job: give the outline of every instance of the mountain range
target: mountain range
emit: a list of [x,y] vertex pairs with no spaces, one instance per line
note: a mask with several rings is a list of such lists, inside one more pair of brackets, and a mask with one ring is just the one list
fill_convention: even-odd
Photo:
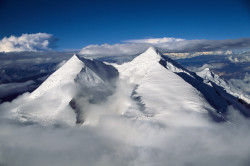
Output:
[[[93,125],[97,123],[103,115],[112,115],[141,120],[151,120],[161,122],[175,120],[175,125],[182,124],[186,120],[182,113],[194,113],[200,116],[207,116],[217,122],[228,121],[227,116],[227,107],[232,106],[238,110],[245,116],[250,117],[249,99],[231,91],[227,82],[222,79],[207,68],[200,72],[196,73],[189,71],[173,60],[162,54],[154,47],[150,47],[148,50],[134,58],[132,61],[121,64],[114,64],[100,61],[93,59],[87,59],[78,55],[74,55],[62,66],[52,74],[35,90],[31,93],[25,96],[25,102],[19,103],[12,110],[11,118],[15,118],[22,122],[33,123],[38,123],[44,125],[66,124],[72,126],[77,125]],[[184,125],[192,125],[189,122]]]

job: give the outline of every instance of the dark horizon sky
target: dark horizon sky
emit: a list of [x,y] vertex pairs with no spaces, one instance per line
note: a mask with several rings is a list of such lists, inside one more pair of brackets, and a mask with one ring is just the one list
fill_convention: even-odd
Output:
[[0,39],[12,35],[19,36],[25,33],[36,33],[41,32],[53,34],[58,40],[58,50],[69,49],[79,49],[90,44],[100,44],[107,43],[111,44],[118,43],[125,40],[158,37],[172,37],[188,39],[211,39],[213,40],[243,38],[250,37],[250,15],[249,0],[182,0],[137,0],[105,0],[107,1],[93,0],[89,1],[71,0],[0,0]]

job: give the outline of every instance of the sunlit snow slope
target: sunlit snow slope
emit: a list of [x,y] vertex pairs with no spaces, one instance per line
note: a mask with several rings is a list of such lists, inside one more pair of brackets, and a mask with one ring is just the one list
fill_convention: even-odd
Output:
[[[170,120],[174,120],[181,119],[183,118],[179,115],[184,112],[188,112],[192,111],[202,113],[207,113],[209,109],[209,111],[215,111],[205,99],[201,93],[172,71],[168,69],[159,62],[162,61],[166,61],[158,51],[154,48],[150,47],[147,51],[137,57],[132,61],[118,66],[116,66],[120,74],[121,79],[127,80],[131,83],[137,85],[135,91],[137,96],[141,96],[141,102],[144,104],[146,117],[153,117],[159,119],[172,121]],[[181,71],[183,69],[174,68],[179,70]]]
[[76,55],[74,55],[60,68],[56,71],[44,82],[30,95],[30,98],[36,98],[42,95],[48,91],[53,90],[51,89],[56,88],[64,86],[67,84],[75,82],[74,81],[74,80],[79,72],[80,72],[84,65],[82,61],[78,59]]

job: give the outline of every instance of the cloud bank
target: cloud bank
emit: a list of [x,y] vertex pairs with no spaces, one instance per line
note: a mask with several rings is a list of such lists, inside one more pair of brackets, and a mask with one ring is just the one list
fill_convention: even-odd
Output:
[[164,37],[162,38],[157,38],[141,39],[130,40],[126,40],[123,42],[134,43],[147,43],[154,44],[161,43],[172,42],[185,41],[185,39],[177,38],[172,38]]
[[117,44],[111,45],[107,44],[97,45],[89,45],[83,48],[80,52],[80,54],[89,55],[101,55],[108,56],[125,55],[129,55],[138,54],[146,50],[150,45],[150,44],[132,43],[127,43],[125,44]]
[[237,79],[230,79],[228,82],[233,91],[246,95],[249,99],[250,97],[250,74],[246,73],[244,77],[240,79],[241,78]]
[[15,36],[5,37],[1,40],[0,41],[0,52],[10,52],[29,51],[46,51],[50,50],[55,47],[55,43],[57,40],[58,39],[54,38],[52,34],[42,33],[38,33],[34,34],[22,34],[21,36],[17,37]]
[[239,54],[235,56],[229,56],[228,59],[229,60],[233,63],[245,63],[250,62],[250,51],[246,51],[248,52],[244,52]]
[[123,41],[126,43],[112,45],[108,44],[96,45],[90,45],[83,48],[80,52],[81,54],[90,55],[108,55],[112,56],[117,55],[127,55],[138,54],[146,50],[149,46],[153,46],[158,48],[160,52],[167,53],[184,53],[201,52],[222,51],[227,52],[227,50],[247,48],[250,48],[250,38],[233,39],[221,40],[189,40],[174,38],[169,38],[164,37],[164,38],[141,39],[135,40],[131,40]]
[[188,52],[184,53],[165,53],[163,54],[171,57],[171,58],[176,59],[181,59],[190,58],[203,55],[229,55],[233,54],[233,52],[228,50],[226,51],[217,51],[201,52],[196,52],[186,53]]
[[4,96],[10,95],[18,92],[25,92],[30,89],[29,86],[32,86],[35,82],[32,80],[22,83],[12,83],[4,84],[0,84],[0,98]]
[[[229,107],[229,119],[235,124],[227,123],[217,123],[210,121],[208,117],[196,113],[186,112],[177,113],[178,117],[173,117],[163,122],[147,119],[137,119],[121,116],[119,108],[125,106],[129,101],[125,97],[128,89],[121,85],[121,89],[111,96],[104,102],[88,108],[92,113],[87,115],[87,121],[97,122],[91,125],[75,126],[70,127],[61,125],[44,127],[37,124],[27,124],[4,118],[4,113],[8,114],[9,112],[16,104],[26,102],[28,93],[13,102],[0,105],[0,165],[24,165],[28,166],[35,165],[56,165],[61,166],[72,165],[76,166],[85,165],[96,165],[111,166],[115,165],[126,166],[145,165],[150,166],[195,165],[193,166],[208,165],[219,166],[223,165],[234,166],[236,165],[245,166],[249,165],[250,145],[249,143],[250,135],[249,129],[250,125],[249,121],[242,116],[234,108]],[[34,108],[47,109],[39,102],[33,105]],[[58,103],[54,101],[50,103],[52,107]],[[185,126],[188,122],[193,125]],[[180,117],[183,121],[178,120]]]

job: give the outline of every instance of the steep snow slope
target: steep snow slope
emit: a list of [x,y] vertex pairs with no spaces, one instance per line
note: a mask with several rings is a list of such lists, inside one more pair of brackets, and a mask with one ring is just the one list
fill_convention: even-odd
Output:
[[74,88],[74,80],[78,74],[85,65],[75,54],[61,67],[57,70],[49,77],[34,91],[30,95],[27,102],[19,106],[12,111],[16,113],[16,117],[22,121],[33,122],[37,122],[41,123],[45,125],[57,123],[66,123],[71,125],[75,125],[75,118],[74,111],[67,111],[70,110],[69,104],[68,104],[73,97],[75,93]]
[[[135,89],[136,95],[141,96],[141,102],[144,104],[145,108],[144,112],[147,117],[153,117],[158,118],[164,120],[182,119],[181,112],[192,112],[207,113],[209,109],[211,111],[215,111],[205,99],[202,94],[176,74],[172,71],[164,67],[159,61],[166,61],[158,51],[154,48],[150,47],[147,51],[137,57],[131,62],[116,66],[120,74],[120,78],[125,80],[129,80],[129,82],[137,85],[137,88]],[[175,71],[183,71],[182,69],[172,65],[172,63],[168,63],[171,65],[171,69],[175,68]]]
[[116,65],[114,66],[118,69],[121,78],[127,80],[131,83],[138,84],[143,77],[149,72],[150,68],[159,62],[161,58],[156,52],[155,48],[151,47],[147,50],[147,51],[136,57],[130,62],[125,63],[121,65]]
[[78,73],[80,72],[84,65],[82,61],[78,59],[79,58],[75,55],[69,59],[63,66],[57,70],[44,82],[33,92],[31,93],[30,98],[36,98],[42,95],[46,92],[54,88],[59,86],[63,86],[69,83],[73,83]]

